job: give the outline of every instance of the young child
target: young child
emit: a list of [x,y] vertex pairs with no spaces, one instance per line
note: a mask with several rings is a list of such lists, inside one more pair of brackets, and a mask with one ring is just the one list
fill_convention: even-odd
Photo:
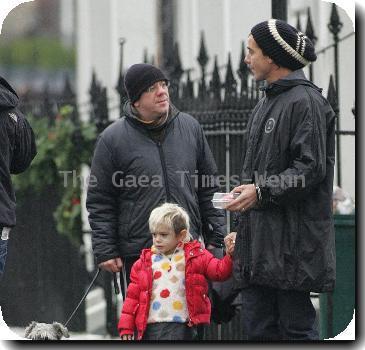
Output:
[[232,270],[232,263],[231,254],[233,254],[234,244],[226,242],[226,254],[223,259],[217,259],[197,241],[191,241],[189,230],[189,217],[185,210],[175,204],[166,203],[152,211],[149,220],[149,227],[153,237],[153,247],[143,250],[140,257],[133,266],[131,272],[131,279],[123,306],[118,326],[119,333],[123,340],[132,340],[136,330],[138,340],[194,340],[196,336],[196,324],[210,323],[211,305],[208,296],[208,286],[207,279],[215,281],[223,281],[230,277]]

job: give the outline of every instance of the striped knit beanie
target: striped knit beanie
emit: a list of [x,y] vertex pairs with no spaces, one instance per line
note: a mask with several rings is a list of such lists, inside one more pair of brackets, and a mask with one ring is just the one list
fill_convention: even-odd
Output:
[[251,33],[258,46],[262,49],[264,55],[268,56],[279,66],[288,68],[293,71],[302,68],[310,63],[315,61],[317,57],[314,48],[313,44],[308,37],[289,24],[281,20],[271,19],[270,20],[262,22],[256,25],[251,29]]

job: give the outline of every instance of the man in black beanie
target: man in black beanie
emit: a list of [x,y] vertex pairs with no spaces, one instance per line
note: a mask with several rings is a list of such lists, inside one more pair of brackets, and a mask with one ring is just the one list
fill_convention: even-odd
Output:
[[202,235],[202,221],[211,228],[211,233],[206,239],[207,248],[222,247],[226,229],[224,212],[214,208],[211,201],[214,192],[219,191],[213,180],[209,186],[201,186],[201,178],[206,175],[212,180],[218,171],[210,149],[201,127],[195,118],[176,109],[169,100],[168,79],[160,69],[150,64],[135,64],[129,68],[125,76],[125,86],[129,99],[124,108],[123,117],[104,130],[98,139],[91,167],[91,176],[96,176],[97,186],[88,186],[87,205],[92,233],[93,251],[99,266],[107,271],[118,272],[124,265],[128,281],[131,266],[138,258],[142,249],[151,246],[152,236],[148,228],[148,219],[151,211],[161,203],[170,202],[179,204],[189,213],[192,237],[199,239]]
[[265,94],[254,109],[247,127],[246,145],[241,176],[241,185],[232,190],[241,194],[226,209],[240,213],[237,234],[231,234],[225,238],[236,242],[234,257],[234,278],[237,288],[242,289],[244,328],[244,333],[249,340],[318,340],[318,333],[314,326],[316,314],[310,298],[310,292],[331,292],[335,285],[335,251],[334,228],[332,216],[332,196],[335,154],[335,114],[319,88],[305,78],[302,68],[317,59],[313,45],[307,37],[284,21],[272,19],[255,25],[249,34],[245,62],[250,68],[256,80],[265,80],[267,84],[263,89]]

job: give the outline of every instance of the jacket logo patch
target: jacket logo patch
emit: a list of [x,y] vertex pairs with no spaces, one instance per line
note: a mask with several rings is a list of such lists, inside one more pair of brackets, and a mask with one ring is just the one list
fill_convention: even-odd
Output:
[[275,120],[273,118],[269,118],[266,123],[265,126],[265,133],[270,133],[274,128],[275,124]]
[[14,113],[8,113],[8,116],[14,120],[16,123],[18,119],[18,118],[16,114]]

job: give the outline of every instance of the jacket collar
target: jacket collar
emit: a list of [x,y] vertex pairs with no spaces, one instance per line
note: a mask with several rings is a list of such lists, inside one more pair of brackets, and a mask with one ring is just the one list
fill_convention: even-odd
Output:
[[179,111],[174,105],[170,103],[170,107],[169,109],[168,116],[163,122],[158,124],[152,123],[151,124],[145,123],[140,119],[135,108],[134,109],[129,100],[124,105],[123,110],[125,117],[126,115],[127,120],[137,127],[148,131],[159,131],[163,129],[170,124],[173,119],[178,115]]
[[[184,248],[185,256],[188,258],[199,255],[203,253],[203,250],[199,241],[195,240],[184,244]],[[142,250],[140,258],[141,259],[143,263],[147,263],[151,264],[151,259],[152,253],[151,248],[147,248]]]
[[270,84],[268,84],[259,89],[266,93],[266,95],[271,96],[278,95],[296,86],[300,85],[309,86],[321,92],[323,91],[305,77],[305,75],[302,69],[300,69],[292,72],[288,75]]

